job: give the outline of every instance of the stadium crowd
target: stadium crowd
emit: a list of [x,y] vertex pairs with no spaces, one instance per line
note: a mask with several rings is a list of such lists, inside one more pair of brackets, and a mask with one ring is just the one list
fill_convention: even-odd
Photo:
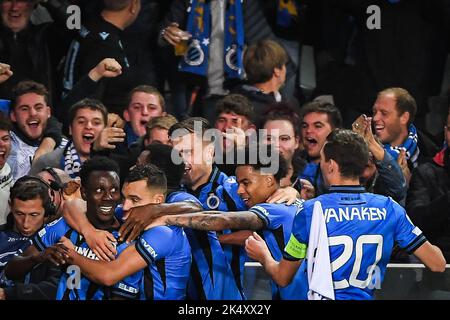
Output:
[[[373,283],[384,279],[388,262],[423,263],[433,288],[424,286],[421,291],[450,291],[450,280],[444,271],[450,256],[450,72],[446,66],[450,28],[450,0],[89,0],[0,0],[0,300],[103,300],[107,299],[158,300],[245,300],[244,283],[245,262],[258,260],[270,277],[272,299],[373,299]],[[368,28],[368,18],[380,19],[381,28]],[[382,16],[372,17],[367,8],[375,4]],[[79,28],[71,28],[69,22],[79,19]]]

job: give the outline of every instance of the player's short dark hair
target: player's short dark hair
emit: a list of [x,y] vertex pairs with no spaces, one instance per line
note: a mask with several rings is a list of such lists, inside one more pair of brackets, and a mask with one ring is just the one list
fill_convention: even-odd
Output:
[[388,88],[378,93],[378,97],[389,94],[393,94],[396,100],[396,108],[400,116],[407,112],[409,113],[409,120],[408,125],[414,121],[417,111],[417,105],[415,100],[412,96],[406,89],[395,87],[391,88]]
[[[285,177],[288,172],[288,168],[286,160],[283,157],[280,152],[276,150],[268,144],[266,151],[262,158],[261,149],[264,145],[258,144],[251,145],[246,147],[244,151],[245,159],[239,158],[239,150],[235,154],[235,159],[236,167],[243,166],[251,166],[256,170],[260,171],[264,168],[264,173],[272,174],[277,182],[280,183],[281,179]],[[270,159],[270,161],[266,160]]]
[[155,189],[159,189],[166,193],[167,189],[167,180],[165,175],[163,171],[156,166],[152,164],[148,164],[144,165],[137,165],[131,169],[128,175],[125,179],[125,183],[129,183],[138,181],[145,180],[147,186],[149,190]]
[[96,156],[92,158],[85,161],[82,165],[79,174],[81,180],[81,184],[85,189],[89,182],[89,178],[92,172],[97,171],[115,172],[120,177],[120,170],[118,164],[114,161],[106,157],[102,156]]
[[234,113],[240,116],[244,116],[253,124],[255,120],[255,111],[254,107],[248,98],[240,94],[230,94],[221,99],[216,105],[217,116],[221,113]]
[[[185,135],[193,133],[202,138],[205,137],[204,133],[208,130],[213,129],[209,122],[205,118],[199,117],[191,117],[175,124],[170,128],[168,132],[169,136],[173,139],[180,138]],[[194,130],[198,128],[200,130]],[[211,142],[210,140],[206,142]]]
[[362,174],[369,160],[369,150],[367,145],[363,138],[358,134],[350,130],[342,129],[336,129],[329,134],[328,136],[323,150],[326,161],[333,159],[339,166],[340,172],[342,177],[351,178],[359,178]]
[[103,104],[101,101],[94,99],[86,98],[79,101],[70,107],[68,115],[69,124],[72,125],[73,120],[74,121],[78,111],[82,109],[89,109],[94,111],[98,111],[102,114],[102,118],[106,127],[107,123],[108,111],[107,109]]
[[[183,176],[185,167],[183,162],[176,164],[172,159],[172,153],[177,151],[172,147],[167,145],[161,144],[150,144],[143,149],[150,152],[145,162],[156,166],[163,171],[166,177],[168,189],[178,189],[180,185],[180,182]],[[181,160],[181,155],[179,155],[179,156]]]
[[300,117],[303,121],[304,117],[310,113],[322,113],[327,114],[329,122],[332,128],[332,129],[341,128],[343,127],[343,121],[341,113],[337,107],[331,103],[322,101],[312,101],[305,104],[300,110]]
[[26,94],[30,93],[34,93],[40,96],[43,96],[46,104],[48,105],[49,101],[49,93],[47,89],[43,84],[33,81],[21,81],[12,89],[11,108],[13,111],[17,106],[17,102],[20,97]]

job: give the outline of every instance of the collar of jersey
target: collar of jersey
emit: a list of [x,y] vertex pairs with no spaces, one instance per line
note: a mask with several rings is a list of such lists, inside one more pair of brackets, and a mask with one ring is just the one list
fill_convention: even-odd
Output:
[[212,189],[211,187],[212,190],[215,189],[214,186],[215,188],[214,184],[216,184],[221,172],[220,171],[217,166],[213,166],[212,171],[209,177],[208,182],[200,186],[194,191],[193,190],[189,188],[190,193],[195,195],[195,194],[199,195],[201,192],[207,185],[212,184],[213,184]]
[[362,186],[357,185],[353,186],[349,186],[345,185],[346,186],[337,185],[333,185],[328,189],[328,193],[363,193],[367,192],[365,188]]

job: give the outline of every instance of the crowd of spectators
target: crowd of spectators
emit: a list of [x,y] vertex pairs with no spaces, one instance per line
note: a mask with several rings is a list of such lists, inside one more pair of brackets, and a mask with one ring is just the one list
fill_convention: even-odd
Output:
[[[280,259],[300,199],[309,200],[329,192],[321,170],[321,151],[331,133],[338,129],[349,128],[363,138],[369,150],[369,160],[359,179],[366,191],[392,198],[405,209],[410,219],[450,262],[450,109],[449,78],[450,0],[389,0],[242,0],[0,0],[0,299],[102,299],[129,298],[184,299],[186,294],[192,299],[245,299],[243,284],[246,239],[256,230],[267,239],[276,239],[274,258]],[[268,183],[255,173],[266,165],[239,163],[240,155],[248,155],[253,143],[259,153],[264,148],[279,153],[279,169]],[[68,274],[59,266],[67,263],[58,242],[63,235],[70,240],[62,247],[85,252],[83,260],[66,251],[68,259],[83,266],[82,289],[60,288]],[[252,207],[258,204],[287,202],[286,220],[264,220]],[[148,225],[165,214],[174,214],[173,222],[180,213],[192,213],[190,224],[177,221],[176,226],[144,231]],[[275,299],[306,298],[301,294],[288,293],[303,284],[297,283],[282,289],[273,283],[272,294]],[[369,29],[367,7],[374,4],[380,8],[380,29]],[[209,228],[195,217],[193,212],[217,210]],[[243,191],[242,178],[260,183],[258,191]],[[401,249],[395,250],[391,261],[414,262]],[[68,29],[67,19],[80,19],[80,29]],[[77,5],[82,15],[73,17],[67,7]],[[441,108],[429,104],[433,97],[440,97]],[[130,250],[122,241],[127,237],[135,241]],[[305,77],[315,87],[305,89]],[[304,53],[307,48],[315,50],[312,57]],[[244,213],[231,222],[234,212]],[[149,295],[149,285],[155,286],[154,294]],[[85,212],[79,221],[75,212]],[[146,286],[140,286],[138,271]],[[219,283],[229,287],[225,294]],[[310,66],[316,71],[312,74],[306,71]]]

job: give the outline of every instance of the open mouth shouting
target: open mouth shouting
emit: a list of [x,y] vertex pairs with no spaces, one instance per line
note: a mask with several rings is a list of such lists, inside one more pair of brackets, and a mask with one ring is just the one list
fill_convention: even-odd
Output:
[[94,140],[95,137],[93,133],[84,133],[82,137],[83,143],[87,144],[91,144],[95,141]]
[[23,16],[20,12],[16,11],[9,11],[8,14],[8,19],[12,22],[17,22],[21,20]]
[[7,154],[6,150],[0,150],[0,165],[2,165],[6,162],[6,158]]
[[305,142],[305,147],[311,149],[316,148],[318,145],[318,141],[316,139],[312,138],[306,137]]
[[40,120],[38,119],[31,119],[27,121],[27,125],[28,125],[30,129],[35,130],[39,127],[40,123]]

